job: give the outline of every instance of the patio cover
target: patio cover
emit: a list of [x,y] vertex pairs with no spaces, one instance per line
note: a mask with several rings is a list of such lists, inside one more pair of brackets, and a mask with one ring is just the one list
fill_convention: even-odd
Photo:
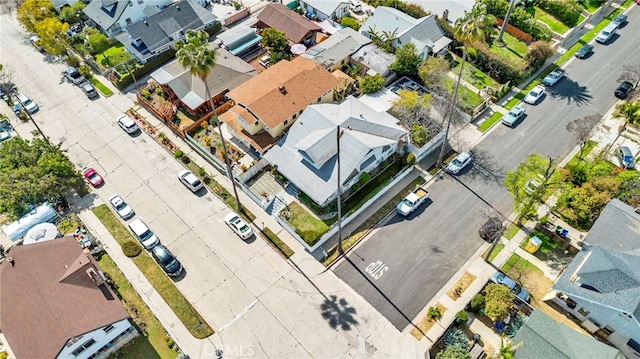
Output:
[[48,222],[54,220],[57,214],[49,203],[45,201],[45,203],[37,207],[18,220],[2,227],[2,230],[11,241],[15,241],[21,238],[26,234],[28,230],[41,223]]

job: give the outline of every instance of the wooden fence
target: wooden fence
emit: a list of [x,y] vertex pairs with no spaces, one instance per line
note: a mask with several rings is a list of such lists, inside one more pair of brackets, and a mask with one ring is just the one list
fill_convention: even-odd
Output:
[[[506,31],[508,33],[512,35],[518,39],[525,42],[529,44],[533,41],[533,37],[525,32],[516,27],[511,25],[512,24],[507,24]],[[499,27],[501,27],[504,21],[503,19],[497,18],[496,17],[496,22]]]

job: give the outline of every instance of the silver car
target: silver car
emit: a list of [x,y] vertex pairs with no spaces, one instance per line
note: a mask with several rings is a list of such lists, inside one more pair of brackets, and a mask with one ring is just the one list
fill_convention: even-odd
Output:
[[117,122],[120,127],[126,132],[130,134],[137,132],[139,128],[133,119],[131,119],[128,115],[124,114],[123,114],[117,118]]

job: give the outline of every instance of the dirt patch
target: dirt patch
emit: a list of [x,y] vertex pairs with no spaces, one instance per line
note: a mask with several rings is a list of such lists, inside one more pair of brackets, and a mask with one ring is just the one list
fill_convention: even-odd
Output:
[[539,309],[543,311],[543,312],[551,317],[558,322],[563,324],[587,336],[591,336],[591,334],[586,331],[579,325],[566,316],[559,312],[555,309],[544,302],[539,305]]
[[507,275],[523,286],[529,293],[531,297],[531,305],[534,307],[538,307],[542,303],[542,299],[551,289],[553,282],[545,276],[543,272],[531,263],[520,257],[514,254],[505,265],[504,269]]
[[[436,322],[436,320],[432,320],[426,316],[421,320],[419,324],[411,330],[411,335],[419,341],[424,337],[424,336]],[[440,302],[436,303],[436,307],[439,308],[442,315],[446,312],[447,308],[442,305]]]
[[468,272],[465,272],[464,274],[456,283],[446,294],[454,301],[458,299],[476,278],[477,277]]

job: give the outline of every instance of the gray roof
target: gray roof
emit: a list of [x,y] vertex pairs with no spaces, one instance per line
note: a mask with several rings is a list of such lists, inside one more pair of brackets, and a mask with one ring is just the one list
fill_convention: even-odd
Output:
[[360,172],[359,165],[373,149],[397,143],[408,132],[397,124],[399,120],[385,112],[380,113],[363,104],[357,99],[350,96],[340,104],[318,104],[308,106],[282,139],[262,156],[281,173],[321,206],[336,193],[337,183],[336,149],[337,125],[344,129],[340,142],[341,150],[341,180],[343,185]]
[[539,309],[536,309],[517,333],[512,342],[514,346],[523,343],[520,347],[516,349],[515,358],[520,359],[530,359],[551,358],[558,359],[565,358],[569,359],[578,358],[586,359],[590,358],[604,359],[625,358],[618,349],[609,346],[557,322]]
[[330,67],[339,61],[351,55],[365,45],[371,43],[371,40],[351,28],[345,27],[332,35],[326,40],[318,44],[310,49],[304,54],[302,56],[313,60],[316,62],[321,64],[326,67]]
[[372,15],[368,17],[360,29],[362,33],[369,32],[370,29],[375,31],[380,34],[384,32],[395,33],[395,38],[396,38],[417,24],[419,20],[393,8],[382,6],[378,6],[374,11]]
[[395,62],[395,55],[386,52],[374,44],[372,43],[362,47],[351,56],[353,60],[360,62],[360,63],[384,77],[388,76],[390,72],[389,68],[392,63]]
[[628,313],[632,313],[636,318],[640,318],[640,270],[640,256],[633,254],[611,250],[596,246],[585,245],[560,276],[554,285],[553,289],[571,296],[581,298]]
[[347,1],[335,0],[303,0],[302,2],[306,3],[313,8],[330,17],[342,3],[348,3]]
[[103,29],[106,31],[118,20],[127,7],[131,0],[93,0],[82,10],[86,15]]
[[[191,74],[188,69],[182,68],[178,62],[175,60],[153,72],[150,76],[159,83],[163,84],[167,84],[183,103],[192,109],[195,109],[204,103],[207,99],[204,83],[198,77]],[[216,65],[207,79],[207,82],[211,96],[214,96],[225,90],[230,90],[251,78],[257,74],[256,69],[241,59],[231,54],[227,50],[221,49],[216,49],[218,53],[216,60]]]
[[633,208],[617,199],[612,199],[605,207],[584,239],[585,243],[595,246],[599,246],[603,248],[625,252],[633,252],[640,256],[640,214],[636,213]]
[[187,30],[192,29],[202,29],[206,24],[210,24],[216,21],[217,17],[196,3],[188,1],[183,1],[174,4],[147,18],[146,20],[138,22],[127,27],[127,31],[131,40],[141,39],[142,45],[137,46],[130,43],[128,47],[133,46],[141,54],[146,54],[150,52],[154,52],[160,48],[169,44],[178,39],[171,39],[177,32],[182,39]]

